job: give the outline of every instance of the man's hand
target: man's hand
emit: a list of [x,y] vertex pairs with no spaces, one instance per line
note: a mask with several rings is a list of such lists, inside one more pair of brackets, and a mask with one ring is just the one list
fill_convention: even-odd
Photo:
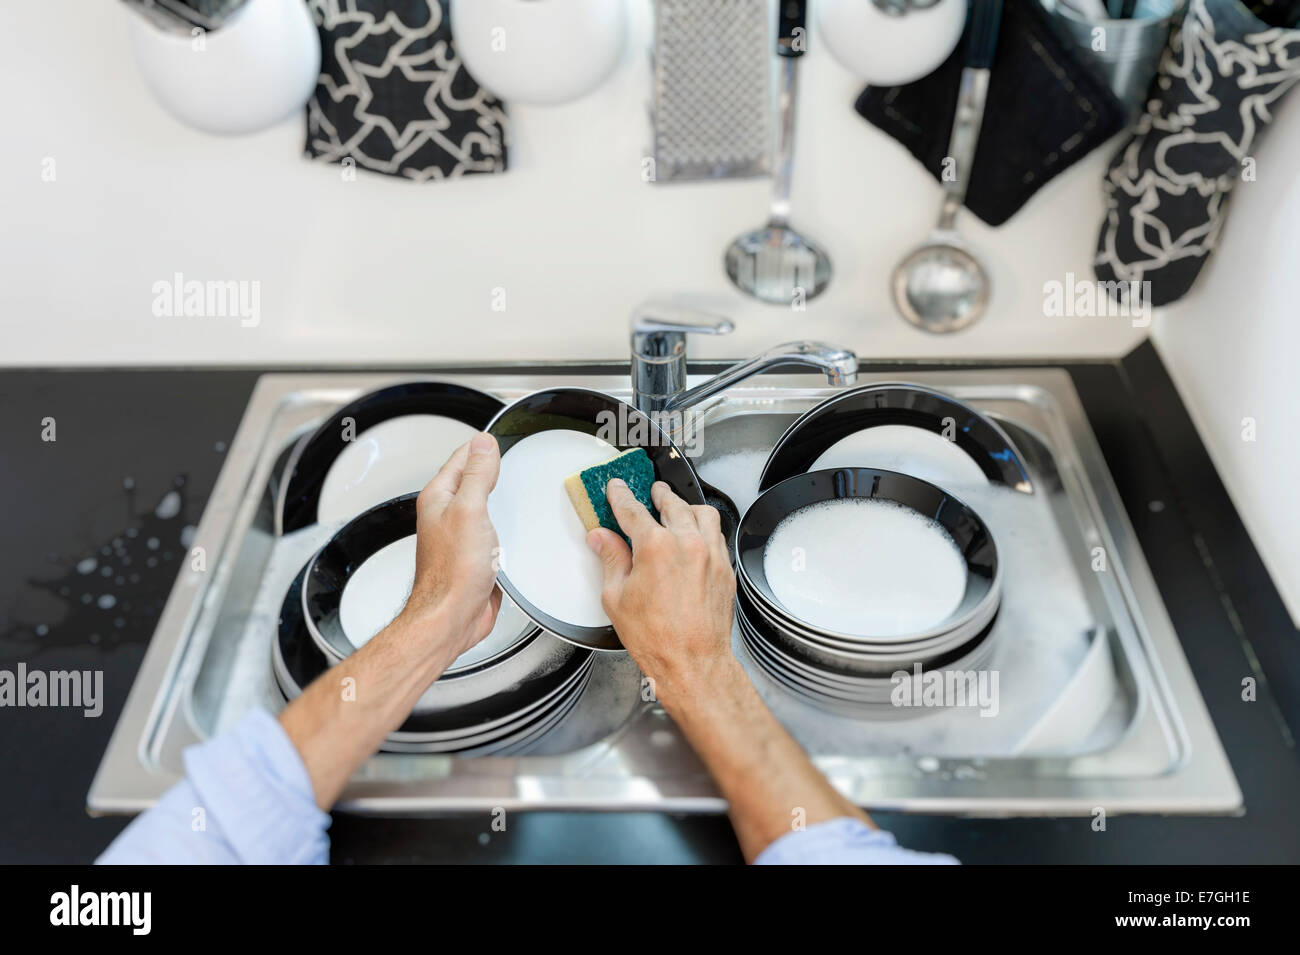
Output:
[[601,558],[605,570],[602,603],[621,640],[655,688],[657,697],[671,708],[679,696],[688,694],[721,670],[737,665],[730,648],[735,591],[735,582],[717,512],[708,505],[689,506],[663,482],[655,482],[651,497],[664,522],[657,522],[623,482],[615,478],[607,487],[607,498],[620,526],[632,541],[632,550],[616,533],[599,527],[588,534],[588,542]]
[[481,433],[456,451],[417,498],[417,553],[415,583],[402,616],[422,621],[436,615],[442,625],[436,634],[447,665],[486,636],[493,627],[502,597],[495,584],[499,540],[487,514],[487,498],[496,483],[500,466],[499,449],[493,436]]
[[422,694],[459,655],[486,636],[493,626],[501,598],[495,587],[496,534],[487,516],[486,499],[498,476],[500,458],[495,439],[482,433],[458,449],[420,494],[417,503],[417,551],[415,580],[410,598],[399,616],[360,649],[316,679],[280,716],[281,723],[303,760],[320,807],[327,810],[338,797],[351,774],[403,723]]
[[621,481],[614,480],[607,487],[607,498],[620,526],[632,542],[631,551],[617,534],[598,527],[587,538],[604,563],[603,605],[623,643],[652,683],[657,699],[681,729],[730,804],[730,815],[744,855],[751,861],[769,844],[794,828],[842,817],[855,817],[871,825],[867,816],[836,792],[765,706],[730,649],[735,581],[717,513],[709,506],[689,506],[661,482],[654,485],[651,496],[663,519],[662,527]]

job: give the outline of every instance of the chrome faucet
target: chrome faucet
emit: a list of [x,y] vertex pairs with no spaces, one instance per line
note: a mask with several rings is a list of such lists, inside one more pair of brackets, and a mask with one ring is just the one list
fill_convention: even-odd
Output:
[[632,349],[631,370],[634,404],[644,413],[663,413],[687,408],[715,395],[754,375],[782,366],[807,366],[824,371],[831,385],[850,385],[856,380],[857,358],[853,352],[818,342],[796,341],[778,345],[752,358],[738,363],[692,389],[686,389],[687,371],[686,336],[691,333],[720,335],[730,333],[735,327],[728,319],[670,304],[648,303],[637,309],[633,316],[631,340]]

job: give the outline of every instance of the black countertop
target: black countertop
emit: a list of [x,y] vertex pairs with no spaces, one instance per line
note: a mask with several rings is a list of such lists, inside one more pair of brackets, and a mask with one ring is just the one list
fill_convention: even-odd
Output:
[[[91,669],[103,671],[104,707],[98,719],[64,708],[0,708],[0,862],[83,862],[92,860],[126,824],[124,818],[89,818],[85,796],[185,551],[186,528],[197,523],[260,370],[11,370],[0,372],[0,499],[6,502],[0,558],[0,668]],[[1300,861],[1300,767],[1291,730],[1300,726],[1300,640],[1154,349],[1146,344],[1122,361],[1068,365],[1245,797],[1245,813],[1234,817],[1111,816],[1105,832],[1093,831],[1090,818],[977,819],[878,812],[874,818],[912,848],[950,852],[967,862],[1279,863]],[[507,832],[492,832],[489,818],[375,819],[336,814],[331,831],[334,862],[645,862],[740,861],[738,849],[725,818],[626,814],[514,813]],[[1256,701],[1242,701],[1242,680],[1254,676],[1259,685]],[[873,365],[869,370],[921,370],[934,365]]]

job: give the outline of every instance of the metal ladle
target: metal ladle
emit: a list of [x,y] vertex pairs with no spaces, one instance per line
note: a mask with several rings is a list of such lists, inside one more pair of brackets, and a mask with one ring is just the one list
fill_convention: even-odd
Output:
[[727,249],[724,259],[726,274],[738,289],[768,303],[790,305],[801,292],[805,302],[821,293],[830,281],[832,270],[829,257],[821,248],[790,227],[789,220],[797,89],[797,62],[806,50],[806,0],[779,0],[779,14],[777,53],[783,59],[779,100],[780,120],[778,150],[770,215],[766,226],[739,236]]
[[962,72],[957,107],[950,138],[949,154],[953,167],[944,180],[944,199],[937,225],[923,245],[908,255],[895,269],[892,280],[893,297],[900,314],[912,324],[929,332],[946,333],[961,330],[981,317],[988,306],[990,282],[986,270],[959,238],[955,228],[956,216],[963,205],[981,128],[1001,14],[1001,0],[974,0],[967,63]]

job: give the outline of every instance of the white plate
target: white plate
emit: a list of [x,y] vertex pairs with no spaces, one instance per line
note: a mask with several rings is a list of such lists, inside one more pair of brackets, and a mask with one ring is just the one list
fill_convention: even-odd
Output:
[[544,613],[571,625],[606,628],[611,623],[601,604],[603,577],[601,562],[586,544],[586,531],[563,487],[564,478],[585,468],[608,461],[619,453],[616,448],[591,434],[563,429],[540,431],[520,440],[503,456],[500,477],[487,505],[499,538],[501,566],[522,598]]
[[456,449],[478,433],[474,428],[454,419],[436,415],[405,415],[386,420],[366,430],[349,442],[330,467],[320,491],[316,520],[321,523],[342,522],[388,500],[423,488]]
[[[349,642],[359,649],[391,622],[401,610],[410,594],[415,573],[416,536],[412,535],[385,546],[362,563],[349,577],[340,599],[339,623]],[[444,673],[449,674],[484,661],[507,649],[533,629],[532,622],[504,595],[494,627],[484,639],[457,658]]]
[[809,471],[847,467],[867,467],[896,471],[914,476],[947,489],[965,486],[981,487],[989,485],[988,479],[976,462],[957,444],[934,432],[911,426],[893,424],[865,428],[838,441],[820,455]]

